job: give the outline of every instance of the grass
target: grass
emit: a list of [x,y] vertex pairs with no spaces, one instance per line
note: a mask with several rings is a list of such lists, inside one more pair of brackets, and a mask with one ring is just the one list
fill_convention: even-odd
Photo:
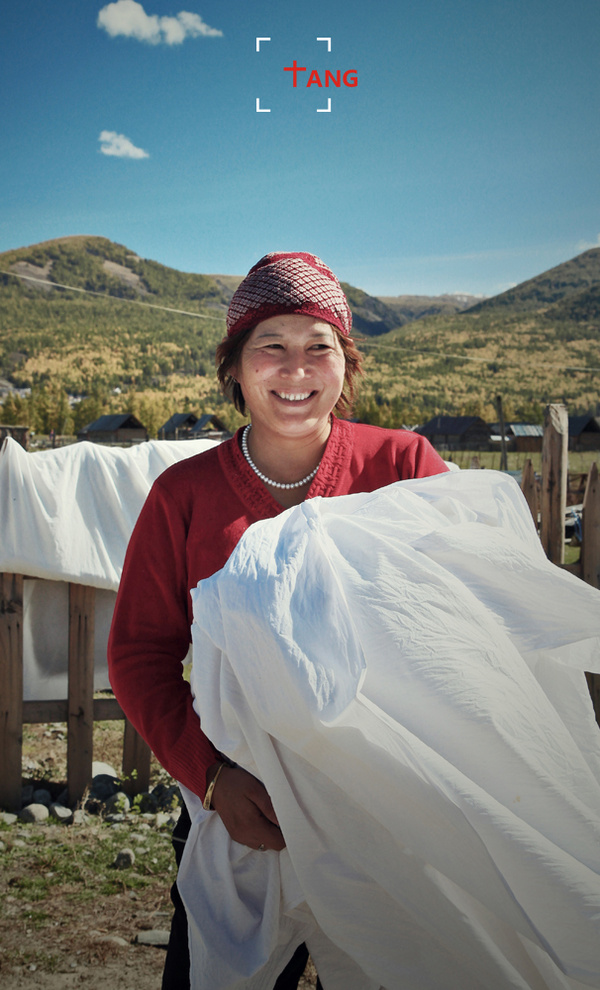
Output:
[[[441,456],[448,461],[452,461],[462,469],[468,469],[471,465],[471,461],[476,457],[479,461],[480,466],[487,469],[500,470],[501,460],[501,451],[473,451],[461,450],[459,451],[440,451]],[[588,473],[593,462],[600,463],[600,451],[579,451],[569,452],[568,463],[568,469],[570,473],[579,474]],[[541,474],[542,466],[542,457],[541,452],[520,452],[512,451],[507,453],[507,467],[510,472],[522,470],[526,461],[531,459],[535,473]]]

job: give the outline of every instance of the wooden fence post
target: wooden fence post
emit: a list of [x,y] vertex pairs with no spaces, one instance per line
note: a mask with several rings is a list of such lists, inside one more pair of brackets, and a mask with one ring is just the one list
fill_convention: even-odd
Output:
[[92,779],[93,739],[94,628],[95,588],[72,583],[69,586],[69,648],[68,665],[69,677],[67,723],[67,766],[69,803],[79,802]]
[[149,790],[151,754],[148,744],[143,740],[129,720],[125,718],[122,771],[124,782],[123,788],[130,796]]
[[564,533],[568,468],[568,419],[566,406],[558,404],[550,404],[545,411],[542,456],[541,527],[541,542],[548,558],[554,563],[560,565],[564,563]]
[[582,514],[582,548],[581,552],[582,574],[583,580],[600,590],[600,487],[597,463],[593,463],[590,468],[583,501]]
[[[600,590],[600,487],[597,463],[593,463],[590,468],[583,501],[582,520],[581,576],[585,582]],[[600,674],[587,673],[588,684],[598,723],[600,724]]]
[[535,524],[537,529],[538,523],[538,514],[539,510],[537,488],[532,459],[527,459],[524,464],[522,472],[522,476],[521,489],[526,500],[533,518]]
[[0,808],[17,813],[21,808],[22,778],[22,725],[23,703],[23,576],[4,572],[0,576]]

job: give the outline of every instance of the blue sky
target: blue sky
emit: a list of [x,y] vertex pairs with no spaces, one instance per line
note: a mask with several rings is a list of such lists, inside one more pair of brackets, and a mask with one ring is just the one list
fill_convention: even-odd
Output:
[[[345,280],[374,294],[466,292],[492,295],[600,243],[600,0],[382,0],[369,5],[351,0],[257,0],[115,0],[7,0],[0,37],[0,84],[2,89],[0,251],[75,233],[107,236],[146,257],[185,271],[242,274],[268,250],[310,250],[320,255]],[[324,86],[325,70],[356,71],[357,86]],[[283,70],[295,61],[306,69],[292,86],[292,73]],[[272,38],[256,51],[256,36]]]

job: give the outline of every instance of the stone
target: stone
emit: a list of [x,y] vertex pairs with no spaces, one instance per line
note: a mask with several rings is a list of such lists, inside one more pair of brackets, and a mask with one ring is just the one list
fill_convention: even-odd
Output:
[[123,791],[118,791],[105,800],[105,809],[107,813],[111,815],[118,814],[126,814],[129,812],[131,805],[129,798]]
[[89,793],[89,798],[105,802],[119,791],[119,782],[117,777],[106,774],[98,774],[93,778]]
[[110,765],[104,762],[98,761],[93,761],[92,766],[92,779],[100,775],[107,775],[113,778],[117,779],[118,777],[117,771]]
[[73,820],[73,812],[69,808],[57,803],[52,803],[50,806],[50,814],[62,824],[71,824]]
[[16,814],[7,812],[0,812],[0,822],[8,826],[12,825],[18,820],[18,816]]
[[95,941],[122,947],[126,946],[129,944],[126,940],[119,936],[113,935],[107,935],[103,936],[100,936],[95,939]]
[[147,792],[143,792],[135,796],[134,805],[139,808],[140,813],[156,813],[158,806],[158,799],[151,793]]
[[169,940],[169,931],[156,929],[147,931],[140,932],[136,935],[135,942],[140,945],[144,945],[158,947],[167,947]]
[[44,788],[40,788],[35,790],[33,794],[33,803],[46,805],[48,808],[52,802],[52,796],[49,790]]
[[124,848],[118,852],[112,866],[117,869],[127,869],[133,866],[135,862],[135,855],[132,849],[128,848]]
[[25,806],[31,803],[33,799],[33,794],[34,790],[34,786],[29,784],[22,787],[22,793],[21,797],[22,805]]
[[73,813],[73,817],[72,824],[77,825],[85,825],[89,823],[89,817],[83,809],[77,808]]
[[33,803],[23,808],[19,814],[19,818],[23,821],[31,823],[39,823],[45,821],[49,816],[49,810],[46,805]]

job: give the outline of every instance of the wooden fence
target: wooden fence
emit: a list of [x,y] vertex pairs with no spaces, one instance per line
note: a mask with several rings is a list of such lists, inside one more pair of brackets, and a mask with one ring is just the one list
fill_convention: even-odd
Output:
[[0,577],[0,809],[19,810],[21,806],[22,766],[22,724],[53,722],[67,722],[67,784],[70,804],[81,800],[92,779],[93,741],[93,722],[120,719],[125,721],[122,772],[125,782],[124,787],[133,794],[148,789],[150,769],[150,750],[124,715],[115,698],[94,698],[94,632],[95,588],[73,583],[69,584],[68,676],[68,698],[64,700],[36,701],[23,701],[23,586],[28,577],[3,573]]
[[[80,800],[91,781],[94,721],[125,718],[115,698],[93,698],[94,588],[76,584],[69,584],[68,698],[64,701],[23,702],[23,583],[28,578],[15,574],[0,574],[0,808],[20,809],[22,776],[22,725],[30,723],[67,722],[67,769],[69,801],[74,803]],[[523,472],[522,489],[536,523],[540,520],[540,536],[549,560],[564,567],[564,536],[568,467],[568,420],[565,406],[552,405],[546,410],[541,485],[535,479],[531,461],[527,461]],[[571,572],[600,590],[600,486],[595,463],[589,472],[583,500],[581,557],[578,563],[566,565]],[[132,794],[148,789],[151,752],[131,724],[125,719],[122,773]],[[600,723],[600,675],[587,674],[597,718]]]

